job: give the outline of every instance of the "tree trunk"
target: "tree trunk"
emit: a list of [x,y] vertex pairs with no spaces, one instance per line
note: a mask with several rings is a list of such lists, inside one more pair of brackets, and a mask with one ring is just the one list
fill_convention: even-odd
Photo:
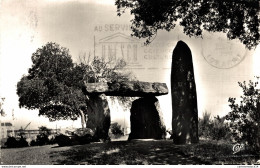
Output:
[[86,128],[86,118],[84,113],[83,110],[79,109],[81,110],[79,110],[81,118],[82,129]]

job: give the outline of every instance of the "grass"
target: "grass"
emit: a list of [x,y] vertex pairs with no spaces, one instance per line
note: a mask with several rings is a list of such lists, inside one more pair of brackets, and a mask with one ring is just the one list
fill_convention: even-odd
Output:
[[59,147],[56,145],[51,145],[35,147],[31,147],[11,149],[1,149],[2,158],[1,156],[1,163],[9,165],[17,164],[22,165],[39,165],[43,164],[45,165],[62,164],[77,165],[81,164],[98,165],[119,165],[123,164],[132,165],[167,165],[165,164],[176,165],[180,164],[184,165],[203,164],[255,164],[258,159],[259,161],[259,155],[249,155],[247,152],[239,155],[234,155],[232,149],[232,144],[218,141],[202,141],[198,144],[182,145],[173,145],[172,140],[134,140],[132,141],[115,141],[107,143],[93,143],[84,145],[80,145],[68,147]]
[[256,162],[260,159],[260,155],[253,152],[249,150],[246,150],[236,153],[233,152],[233,144],[223,140],[218,141],[214,140],[200,140],[200,144],[184,145],[184,146],[180,148],[185,155],[194,156],[205,161],[205,162],[213,164],[256,164]]
[[103,165],[107,164],[112,165],[117,164],[137,165],[158,164],[162,165],[163,164],[203,164],[203,162],[199,160],[193,159],[189,157],[185,157],[179,153],[179,150],[172,143],[172,141],[130,141],[132,142],[124,141],[119,141],[117,142],[93,144],[81,146],[74,146],[69,150],[61,152],[53,152],[51,156],[58,157],[65,157],[67,160],[58,160],[56,164],[94,164]]

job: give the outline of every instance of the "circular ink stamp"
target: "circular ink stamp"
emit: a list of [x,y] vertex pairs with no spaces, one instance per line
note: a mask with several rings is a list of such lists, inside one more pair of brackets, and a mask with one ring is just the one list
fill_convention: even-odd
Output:
[[216,68],[221,69],[228,69],[232,68],[236,66],[242,62],[246,56],[247,52],[247,50],[243,44],[240,41],[236,40],[229,40],[222,34],[218,35],[218,33],[208,35],[204,36],[201,44],[202,46],[202,54],[207,63]]

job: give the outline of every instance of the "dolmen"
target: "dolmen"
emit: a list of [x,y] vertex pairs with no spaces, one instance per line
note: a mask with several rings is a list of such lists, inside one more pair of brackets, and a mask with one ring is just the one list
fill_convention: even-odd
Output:
[[[124,82],[100,83],[85,83],[85,93],[89,98],[87,110],[88,112],[88,118],[87,127],[93,128],[97,136],[98,137],[107,138],[110,125],[110,112],[106,96],[121,96],[140,97],[140,98],[132,102],[132,106],[130,110],[131,114],[130,120],[131,122],[131,132],[128,139],[145,139],[150,138],[161,139],[165,134],[165,126],[163,122],[158,100],[155,96],[165,95],[168,94],[168,89],[165,83],[154,83],[135,81],[122,81]],[[198,132],[198,115],[197,100],[196,87],[191,50],[186,43],[182,41],[179,41],[173,51],[172,57],[171,78],[172,115],[172,132],[173,144],[199,143]]]
[[123,81],[121,82],[117,82],[89,83],[85,82],[84,93],[88,96],[87,107],[87,127],[93,129],[95,136],[101,139],[109,139],[108,133],[110,125],[110,111],[107,100],[106,96],[117,96],[136,97],[140,97],[133,101],[130,111],[131,132],[128,139],[160,139],[164,138],[166,133],[166,128],[162,116],[158,99],[154,96],[159,96],[168,94],[168,89],[166,83],[155,83],[135,81]]

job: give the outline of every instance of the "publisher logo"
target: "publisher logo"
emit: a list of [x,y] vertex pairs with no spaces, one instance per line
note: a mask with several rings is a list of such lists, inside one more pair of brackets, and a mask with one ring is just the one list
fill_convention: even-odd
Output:
[[233,147],[233,154],[235,154],[241,151],[245,150],[245,145],[243,144],[235,144]]

